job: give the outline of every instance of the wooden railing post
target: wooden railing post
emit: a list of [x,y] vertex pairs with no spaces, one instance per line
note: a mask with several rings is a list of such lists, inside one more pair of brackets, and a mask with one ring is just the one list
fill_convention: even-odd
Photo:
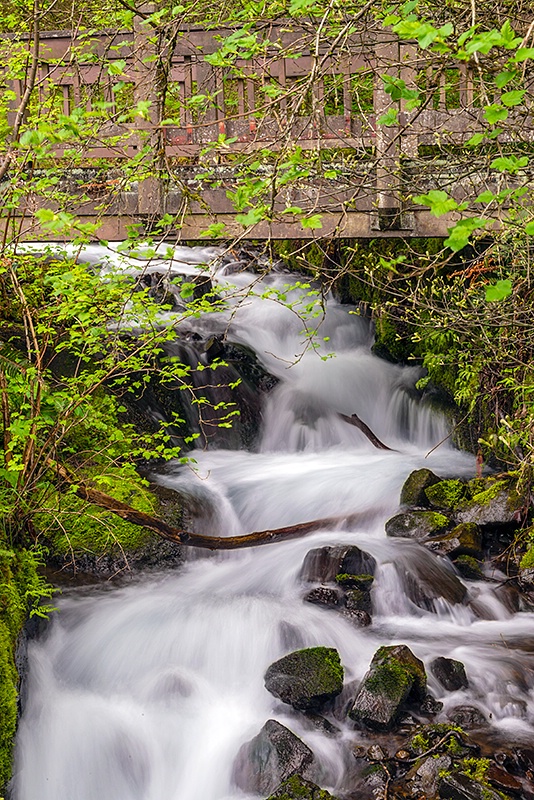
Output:
[[391,100],[391,95],[386,93],[382,76],[387,75],[397,77],[399,73],[399,43],[396,39],[375,42],[375,71],[374,110],[376,121],[376,181],[378,228],[382,230],[393,230],[400,227],[401,205],[399,191],[400,147],[400,123],[388,125],[379,124],[378,120],[390,110],[400,111],[399,102]]
[[140,5],[139,9],[143,16],[137,14],[134,19],[134,45],[133,50],[135,83],[134,90],[134,104],[143,103],[144,114],[136,116],[137,142],[138,150],[146,149],[146,154],[140,165],[140,174],[138,184],[138,214],[155,218],[163,214],[163,188],[161,174],[164,157],[164,147],[161,128],[162,106],[161,69],[159,62],[159,38],[157,33],[145,19],[156,11],[156,5],[152,2],[145,2]]

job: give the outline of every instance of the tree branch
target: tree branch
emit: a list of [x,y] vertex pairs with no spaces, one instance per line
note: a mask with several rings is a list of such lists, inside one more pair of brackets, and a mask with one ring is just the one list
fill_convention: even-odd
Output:
[[346,519],[353,521],[362,518],[361,514],[324,518],[285,527],[251,533],[240,536],[228,537],[207,536],[172,527],[162,520],[142,512],[95,489],[89,487],[70,474],[64,466],[50,461],[48,465],[55,473],[60,482],[71,488],[78,497],[90,503],[113,513],[129,522],[146,528],[167,540],[186,546],[212,550],[232,550],[246,548],[294,538],[298,538],[321,528],[331,527]]
[[348,423],[353,425],[363,432],[364,434],[376,448],[393,452],[397,452],[383,443],[363,421],[355,413],[350,416],[338,412],[339,417]]

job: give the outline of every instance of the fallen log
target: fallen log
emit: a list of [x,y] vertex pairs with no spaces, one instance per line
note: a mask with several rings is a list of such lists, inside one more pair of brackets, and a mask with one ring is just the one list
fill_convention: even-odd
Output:
[[398,452],[383,443],[373,432],[355,413],[350,416],[338,412],[339,417],[348,423],[353,425],[363,432],[364,434],[376,448],[394,452]]
[[71,475],[66,468],[59,464],[50,464],[60,482],[67,485],[81,499],[115,514],[128,522],[147,528],[165,539],[182,545],[212,550],[231,550],[257,546],[300,537],[322,528],[334,527],[344,521],[356,521],[368,516],[363,514],[324,518],[275,529],[254,532],[240,536],[226,537],[206,536],[170,526],[162,520],[140,511],[100,491],[88,486]]

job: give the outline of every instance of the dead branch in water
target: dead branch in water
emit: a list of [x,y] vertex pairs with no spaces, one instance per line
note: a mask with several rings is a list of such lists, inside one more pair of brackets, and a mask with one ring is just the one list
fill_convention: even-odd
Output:
[[397,452],[383,443],[363,421],[355,413],[350,416],[338,412],[338,416],[346,422],[353,425],[362,431],[362,432],[376,448],[393,452]]
[[72,476],[62,465],[55,463],[50,465],[61,482],[71,488],[78,497],[90,503],[113,513],[125,520],[148,529],[165,539],[182,545],[212,550],[229,550],[246,548],[300,537],[319,529],[334,526],[345,520],[355,521],[362,518],[364,514],[324,518],[275,529],[255,532],[240,536],[228,537],[207,536],[172,527],[162,520],[140,511],[98,490],[89,487]]

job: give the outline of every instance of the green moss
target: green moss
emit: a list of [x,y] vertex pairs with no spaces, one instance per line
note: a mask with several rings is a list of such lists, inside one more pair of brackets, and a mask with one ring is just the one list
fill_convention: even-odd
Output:
[[480,482],[476,480],[471,482],[467,485],[470,491],[473,504],[484,505],[488,504],[491,500],[495,499],[501,492],[509,490],[510,486],[509,482],[505,480],[492,481],[490,479],[483,484],[484,488],[482,490]]
[[483,784],[487,784],[487,779],[486,775],[491,763],[489,759],[481,758],[467,758],[462,760],[461,767],[462,771],[471,779]]
[[[37,514],[35,524],[51,543],[51,549],[60,554],[92,553],[96,555],[111,554],[119,550],[134,551],[145,545],[152,536],[147,529],[124,520],[112,513],[93,505],[89,505],[72,494],[62,497],[58,495],[55,499],[57,506],[49,511]],[[94,477],[92,482],[96,488],[144,513],[153,514],[157,513],[157,501],[154,495],[148,491],[135,471],[131,468],[118,471],[109,471]]]
[[12,745],[16,727],[17,715],[18,677],[15,665],[15,649],[18,636],[29,614],[45,615],[49,607],[39,605],[42,598],[51,596],[53,590],[38,573],[39,560],[34,554],[27,551],[0,550],[0,789],[6,785],[11,772]]
[[427,487],[425,490],[425,494],[431,505],[438,508],[455,509],[460,502],[466,498],[466,485],[458,480],[444,480]]
[[303,779],[298,775],[293,775],[281,784],[279,788],[267,800],[337,800],[330,793]]
[[374,694],[384,695],[390,699],[396,700],[409,692],[413,681],[412,677],[409,673],[399,662],[394,659],[390,659],[389,661],[376,667],[372,674],[368,677],[365,683],[365,688]]
[[367,574],[362,574],[356,575],[345,573],[341,573],[335,576],[335,581],[341,586],[347,588],[356,588],[365,591],[369,590],[374,580],[374,576]]
[[522,557],[520,563],[520,569],[534,569],[534,545],[532,545]]

